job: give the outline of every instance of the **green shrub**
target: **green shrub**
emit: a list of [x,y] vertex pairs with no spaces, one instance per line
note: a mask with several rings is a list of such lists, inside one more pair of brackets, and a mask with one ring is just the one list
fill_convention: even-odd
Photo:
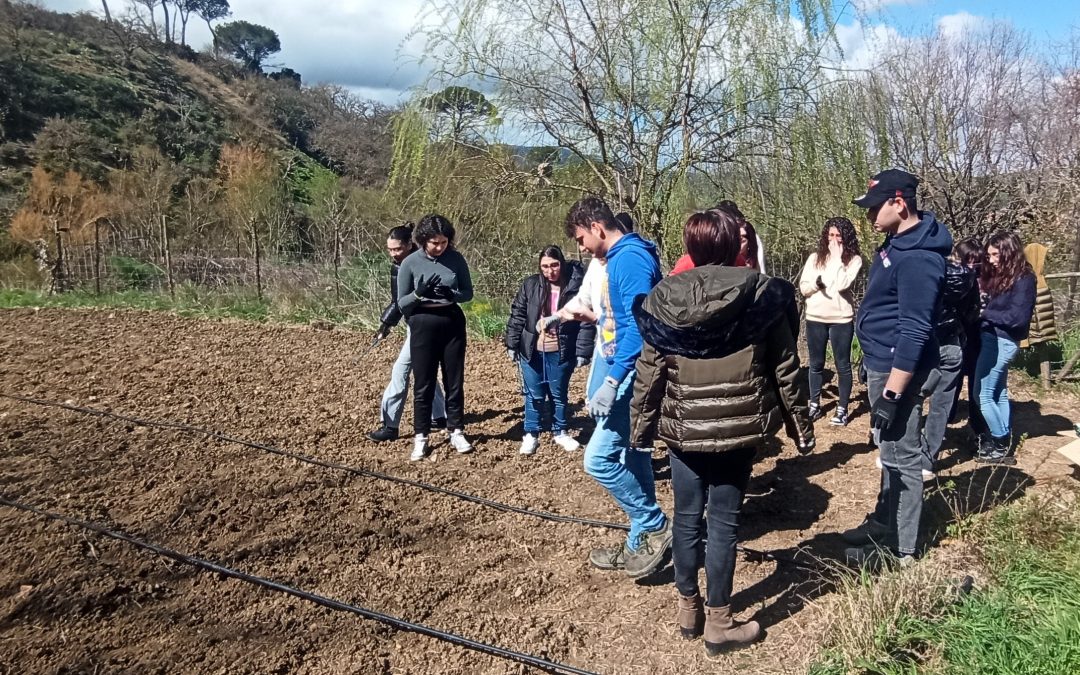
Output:
[[127,290],[146,290],[160,286],[165,274],[161,268],[151,263],[144,262],[134,258],[125,256],[113,256],[108,259],[109,265],[116,277],[120,279],[123,288]]

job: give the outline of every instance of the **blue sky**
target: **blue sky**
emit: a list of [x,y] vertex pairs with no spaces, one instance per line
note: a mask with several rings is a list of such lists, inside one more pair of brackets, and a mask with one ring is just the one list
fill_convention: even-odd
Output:
[[993,20],[1005,20],[1041,41],[1047,38],[1058,40],[1067,36],[1071,26],[1080,28],[1080,2],[1065,0],[1030,0],[1026,1],[1008,0],[854,0],[837,2],[836,7],[843,9],[841,16],[846,18],[842,23],[852,23],[859,8],[867,12],[869,21],[886,22],[896,21],[900,26],[923,27],[933,26],[943,18],[965,15]]

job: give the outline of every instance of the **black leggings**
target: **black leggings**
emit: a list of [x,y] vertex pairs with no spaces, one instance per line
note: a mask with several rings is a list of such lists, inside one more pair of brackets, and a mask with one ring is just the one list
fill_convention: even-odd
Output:
[[851,351],[855,324],[851,322],[832,324],[807,320],[806,325],[806,336],[809,359],[810,402],[819,403],[823,377],[827,342],[831,343],[837,373],[839,394],[839,407],[847,409],[849,403],[852,386]]
[[464,429],[464,366],[466,347],[466,319],[460,307],[456,304],[445,307],[433,308],[420,307],[409,319],[410,335],[410,348],[414,373],[414,434],[428,435],[431,427],[431,410],[437,384],[437,377],[441,366],[445,395],[448,430]]
[[[719,453],[684,453],[674,450],[669,452],[674,503],[673,536],[672,548],[676,588],[683,597],[698,594],[698,572],[701,566],[701,550],[704,543],[702,535],[707,532],[704,560],[707,586],[706,605],[710,607],[722,607],[730,604],[735,566],[738,523],[744,495],[751,474],[755,453],[755,448],[745,448]],[[706,515],[706,527],[702,526],[702,515]]]

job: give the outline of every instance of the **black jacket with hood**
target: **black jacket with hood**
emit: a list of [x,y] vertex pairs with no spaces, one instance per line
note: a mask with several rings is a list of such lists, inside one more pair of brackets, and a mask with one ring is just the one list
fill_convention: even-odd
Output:
[[397,281],[400,268],[400,264],[396,262],[392,261],[390,272],[390,279],[391,301],[384,309],[380,318],[381,330],[387,331],[397,325],[401,320],[403,316],[397,304],[398,292],[398,285]]
[[632,402],[631,447],[649,447],[657,437],[670,448],[687,452],[721,452],[744,447],[761,447],[764,437],[775,434],[783,423],[795,444],[806,446],[815,438],[808,414],[808,386],[806,376],[801,376],[797,344],[799,316],[794,287],[784,279],[766,277],[751,269],[709,265],[663,279],[635,308],[635,316],[645,345],[636,365],[637,375]]
[[[530,361],[536,349],[539,336],[535,327],[540,318],[543,304],[549,301],[544,294],[545,285],[540,274],[535,274],[525,278],[513,302],[506,330],[504,343],[507,348],[513,350],[525,361]],[[590,359],[593,353],[596,325],[572,321],[560,323],[558,330],[560,362],[565,363],[578,357]],[[570,269],[566,282],[560,293],[558,307],[562,308],[567,302],[576,296],[584,278],[585,270],[579,261],[568,261],[564,264]]]
[[935,328],[939,317],[941,288],[945,272],[945,258],[952,250],[952,236],[931,212],[920,212],[920,222],[902,233],[888,236],[883,244],[873,253],[867,288],[856,317],[856,331],[864,356],[864,363],[868,370],[887,373],[893,368],[908,372],[936,367],[938,360],[938,347]]

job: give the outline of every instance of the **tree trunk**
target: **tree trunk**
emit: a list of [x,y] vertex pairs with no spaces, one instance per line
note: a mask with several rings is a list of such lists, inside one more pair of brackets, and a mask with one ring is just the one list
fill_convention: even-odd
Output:
[[111,23],[112,22],[110,10],[106,0],[102,0],[103,10],[104,10],[106,23]]
[[[1072,277],[1069,281],[1069,294],[1065,314],[1065,324],[1071,322],[1075,313],[1075,303],[1077,291],[1077,277]],[[1075,273],[1080,272],[1080,221],[1077,221],[1074,241],[1073,256],[1071,267],[1071,271]]]
[[170,16],[168,6],[168,0],[161,0],[161,4],[164,18],[164,24],[165,42],[170,45],[173,41],[170,23]]

